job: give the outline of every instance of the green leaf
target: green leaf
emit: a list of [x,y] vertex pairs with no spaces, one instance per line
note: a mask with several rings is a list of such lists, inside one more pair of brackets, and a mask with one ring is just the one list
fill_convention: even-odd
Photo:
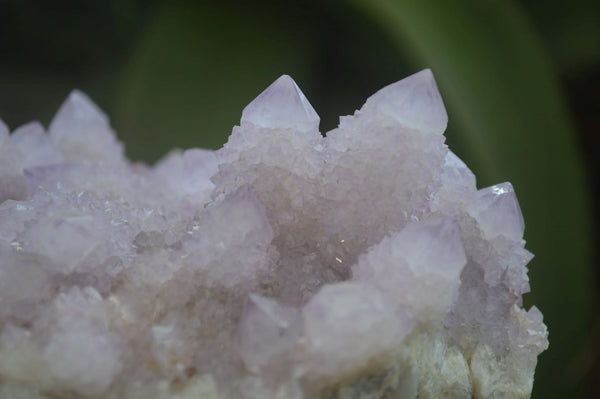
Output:
[[300,83],[306,74],[306,40],[285,29],[285,21],[275,19],[266,11],[249,3],[245,9],[230,10],[231,5],[209,2],[183,2],[170,2],[157,10],[135,47],[130,63],[124,72],[116,106],[116,125],[122,140],[126,142],[128,155],[133,158],[154,161],[173,147],[185,148],[203,146],[210,148],[219,148],[225,143],[233,125],[238,124],[242,109],[259,93],[283,73],[292,74]]
[[529,264],[532,292],[527,299],[543,311],[550,333],[550,349],[540,357],[534,387],[534,396],[539,398],[570,397],[582,386],[581,378],[585,371],[577,364],[576,355],[583,350],[589,331],[591,304],[591,211],[581,157],[576,146],[576,137],[560,93],[554,71],[534,31],[513,2],[469,0],[457,3],[443,0],[434,1],[352,0],[352,4],[375,20],[394,39],[399,51],[410,51],[418,62],[418,67],[431,67],[447,105],[450,120],[448,137],[451,142],[458,145],[458,152],[478,176],[480,187],[508,180],[513,183],[520,201],[527,226],[525,236],[529,248],[537,257]]

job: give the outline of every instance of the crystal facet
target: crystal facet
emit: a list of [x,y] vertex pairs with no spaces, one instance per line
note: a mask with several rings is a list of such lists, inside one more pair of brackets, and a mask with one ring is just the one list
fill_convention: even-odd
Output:
[[523,236],[524,230],[524,221],[516,195],[511,184],[507,182],[479,190],[477,196],[474,200],[470,209],[471,214],[475,216],[487,236],[491,238],[501,234],[516,240],[520,240]]
[[369,110],[394,119],[405,127],[425,132],[443,134],[447,126],[448,118],[441,96],[431,70],[425,69],[402,80],[385,87],[369,98],[362,110]]
[[50,137],[61,151],[67,160],[75,162],[97,162],[101,161],[112,162],[119,160],[123,155],[123,145],[117,141],[114,133],[110,127],[108,118],[85,94],[75,89],[64,102],[51,122],[48,130]]
[[281,129],[288,128],[300,131],[318,131],[319,123],[319,117],[302,92],[291,77],[287,75],[282,75],[247,106],[243,109],[241,121],[242,126],[247,123],[251,123],[256,126],[264,128]]

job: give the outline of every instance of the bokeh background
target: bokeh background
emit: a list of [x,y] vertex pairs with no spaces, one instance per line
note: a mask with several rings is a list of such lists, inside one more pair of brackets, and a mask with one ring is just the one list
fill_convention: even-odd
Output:
[[600,102],[600,2],[592,0],[551,1],[545,0],[453,1],[343,0],[165,1],[117,0],[57,1],[0,0],[0,117],[13,129],[33,119],[46,125],[73,87],[88,93],[109,115],[131,159],[152,163],[173,147],[220,148],[239,119],[243,107],[282,73],[292,75],[320,115],[323,133],[335,127],[339,116],[353,113],[375,90],[428,66],[433,70],[449,112],[448,144],[477,174],[479,187],[510,180],[517,190],[527,225],[525,237],[536,257],[529,266],[533,292],[527,295],[526,305],[536,304],[543,312],[550,331],[550,349],[540,357],[534,390],[534,398],[600,398],[600,323],[598,302],[598,226]]

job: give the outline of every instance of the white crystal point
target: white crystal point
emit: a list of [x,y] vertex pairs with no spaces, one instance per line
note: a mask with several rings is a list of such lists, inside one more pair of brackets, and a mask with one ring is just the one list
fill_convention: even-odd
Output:
[[15,129],[12,133],[12,140],[19,140],[23,137],[35,136],[46,133],[44,129],[40,122],[36,121],[33,121],[22,125]]
[[123,145],[116,140],[115,134],[110,127],[108,117],[83,93],[74,89],[62,105],[50,124],[48,131],[51,138],[67,159],[73,162],[84,162],[115,161],[121,159],[123,151]]
[[325,286],[309,300],[302,311],[306,337],[313,355],[310,372],[322,375],[333,375],[351,372],[353,368],[359,368],[388,352],[405,337],[400,332],[400,321],[396,317],[392,306],[379,291],[369,286],[356,282],[342,282]]
[[425,69],[406,78],[383,88],[368,99],[361,111],[372,111],[389,116],[408,128],[431,133],[443,134],[446,128],[448,120],[446,110],[433,75],[430,69]]
[[509,182],[507,182],[482,189],[477,192],[477,197],[470,205],[468,209],[469,213],[478,220],[480,227],[488,238],[493,238],[499,235],[503,235],[507,237],[518,241],[522,239],[525,227],[522,213],[516,195],[512,186]]
[[289,75],[282,75],[249,104],[244,109],[242,113],[241,124],[242,126],[248,123],[265,128],[281,128],[285,129],[289,128],[304,132],[309,132],[318,131],[320,118],[300,89]]
[[159,161],[155,168],[155,172],[170,195],[183,200],[189,202],[195,212],[197,207],[205,204],[210,198],[210,194],[215,185],[209,180],[218,170],[218,161],[214,151],[199,149],[191,149],[184,152],[178,151],[173,151]]
[[35,166],[57,164],[63,160],[62,156],[46,134],[42,125],[38,121],[28,123],[16,129],[11,136],[11,141],[21,153],[22,167],[24,169]]
[[279,304],[273,299],[254,294],[250,294],[238,326],[237,335],[238,350],[248,369],[256,372],[271,362],[273,358],[291,350],[295,344],[300,333],[301,325],[300,313],[297,309]]
[[452,219],[445,217],[437,217],[423,222],[414,222],[407,225],[401,232],[392,234],[370,248],[368,252],[362,256],[352,270],[354,279],[376,286],[397,307],[406,308],[423,320],[439,318],[444,314],[457,295],[460,284],[460,274],[467,261],[457,225]]
[[416,275],[432,274],[439,275],[451,280],[457,280],[467,260],[463,245],[461,241],[459,229],[453,219],[446,217],[438,217],[422,222],[409,223],[398,235],[395,240],[398,250]]
[[80,91],[75,89],[70,93],[68,97],[62,105],[51,122],[49,128],[50,134],[58,138],[67,135],[70,128],[81,126],[108,126],[110,120],[102,111],[87,95]]
[[[249,284],[257,278],[260,273],[264,273],[272,260],[270,246],[274,236],[273,231],[266,216],[265,210],[253,191],[247,185],[234,192],[212,202],[198,215],[198,231],[191,230],[182,242],[183,248],[189,255],[190,267],[201,272],[205,281],[215,284],[219,284],[227,288],[233,288],[240,284]],[[227,220],[226,229],[222,223]]]
[[443,179],[443,183],[447,185],[450,184],[455,187],[460,187],[470,189],[476,189],[476,178],[474,174],[458,156],[449,150],[444,160],[442,177]]

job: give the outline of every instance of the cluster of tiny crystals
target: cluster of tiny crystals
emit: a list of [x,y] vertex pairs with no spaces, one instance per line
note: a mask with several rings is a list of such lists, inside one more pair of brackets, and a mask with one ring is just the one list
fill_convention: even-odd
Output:
[[116,399],[294,399],[529,398],[538,355],[548,347],[546,328],[538,308],[523,309],[522,295],[530,290],[526,266],[533,256],[524,247],[522,213],[510,182],[477,190],[474,174],[443,143],[448,118],[432,73],[426,69],[377,92],[354,115],[341,118],[338,128],[321,135],[318,116],[290,76],[280,77],[247,106],[224,147],[216,151],[197,149],[171,151],[153,167],[127,160],[106,115],[81,92],[72,92],[46,129],[35,121],[10,132],[0,120],[0,398],[55,399],[101,398]]

